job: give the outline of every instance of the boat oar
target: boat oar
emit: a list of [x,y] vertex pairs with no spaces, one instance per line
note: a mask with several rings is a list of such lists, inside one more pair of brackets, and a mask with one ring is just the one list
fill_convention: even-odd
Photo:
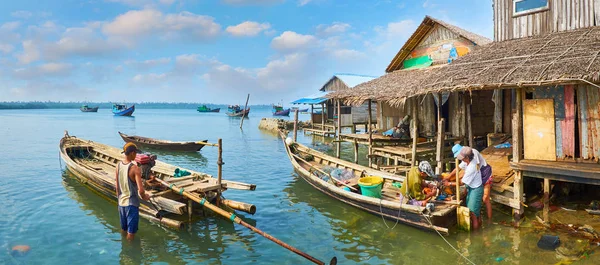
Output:
[[[184,190],[184,188],[180,188],[161,179],[155,179],[165,186],[169,188],[175,192],[188,198],[198,203],[202,206],[209,209],[218,214],[253,231],[289,250],[307,259],[316,264],[324,265],[325,263],[295,248],[280,240],[279,240],[268,234],[245,222],[234,214],[224,210],[212,204],[204,199],[190,193]],[[329,264],[337,264],[337,258],[333,257]]]

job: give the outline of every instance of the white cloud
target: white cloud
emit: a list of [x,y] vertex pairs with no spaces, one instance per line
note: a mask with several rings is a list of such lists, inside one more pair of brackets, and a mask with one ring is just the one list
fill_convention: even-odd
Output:
[[20,63],[24,64],[28,64],[34,61],[37,61],[40,57],[40,53],[38,49],[32,40],[27,40],[22,42],[23,52],[19,54],[16,55],[16,56]]
[[58,77],[69,76],[71,73],[73,68],[71,64],[65,63],[46,63],[38,66],[34,66],[26,68],[20,68],[13,70],[13,77],[24,80],[40,80],[44,79],[48,77]]
[[51,82],[46,80],[44,81],[29,81],[23,86],[14,86],[7,90],[11,99],[18,101],[44,101],[48,100],[71,101],[81,100],[84,98],[94,98],[98,96],[98,91],[87,87],[83,87],[71,81],[57,81]]
[[148,37],[152,35],[161,35],[169,37],[175,37],[188,38],[198,40],[210,39],[216,37],[220,32],[221,26],[215,22],[213,17],[199,15],[188,12],[183,12],[175,14],[164,14],[159,11],[150,9],[144,10],[134,10],[118,16],[112,21],[103,26],[102,31],[109,36],[116,37],[131,43],[137,42],[141,38]]
[[298,0],[298,4],[299,6],[303,6],[311,2],[313,0]]
[[41,44],[44,48],[44,58],[52,60],[56,60],[67,57],[76,56],[102,56],[110,54],[123,49],[126,45],[121,41],[113,39],[106,39],[99,35],[94,29],[86,27],[82,27],[80,28],[67,28],[59,40],[55,42]]
[[315,45],[317,41],[315,37],[311,35],[307,35],[299,34],[295,32],[291,31],[284,31],[281,35],[274,38],[271,43],[271,47],[277,50],[284,51],[298,50],[300,49],[309,48]]
[[338,22],[334,22],[334,23],[330,25],[326,25],[322,24],[317,26],[316,31],[317,29],[317,35],[326,36],[328,36],[343,33],[352,27],[349,24],[345,23]]
[[397,22],[392,22],[388,24],[386,28],[376,28],[376,31],[380,33],[380,34],[384,34],[387,39],[407,38],[412,35],[417,26],[415,22],[409,19],[410,20],[404,20]]
[[366,57],[366,54],[362,52],[352,49],[337,49],[331,51],[331,55],[336,59],[339,61],[349,61],[361,59]]
[[12,31],[16,29],[20,26],[20,22],[16,21],[10,21],[12,22],[7,22],[3,24],[0,26],[0,30]]
[[13,51],[14,48],[13,45],[10,44],[0,43],[0,52],[7,54]]
[[151,73],[149,74],[138,74],[133,77],[132,80],[135,84],[146,85],[156,85],[164,82],[167,81],[167,74],[163,73],[159,74],[155,73]]
[[18,18],[24,19],[28,19],[29,18],[33,15],[32,12],[23,10],[19,10],[21,11],[16,11],[11,13],[11,16]]
[[425,0],[423,3],[423,8],[433,8],[437,6],[438,5],[431,2],[433,1],[429,0]]
[[169,64],[171,62],[171,58],[165,57],[162,58],[152,59],[141,61],[129,60],[124,62],[126,65],[134,67],[140,70],[148,70],[155,67]]
[[266,5],[283,3],[285,1],[283,0],[222,0],[222,2],[223,2],[230,5],[235,5],[239,6],[244,5]]
[[134,7],[154,7],[156,3],[159,3],[163,5],[169,5],[173,4],[176,0],[159,0],[155,1],[151,0],[105,0],[108,2],[118,3]]
[[269,23],[260,23],[252,21],[246,21],[234,26],[228,26],[226,29],[227,32],[234,36],[240,37],[249,36],[255,36],[259,34],[261,32],[267,30],[271,27]]

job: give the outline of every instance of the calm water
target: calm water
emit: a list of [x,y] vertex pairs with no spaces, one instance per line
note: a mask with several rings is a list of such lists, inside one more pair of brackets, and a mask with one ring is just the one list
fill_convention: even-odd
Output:
[[[258,130],[259,117],[270,117],[270,110],[255,110],[245,122],[243,131],[239,129],[239,119],[227,117],[223,114],[199,113],[193,110],[136,110],[135,117],[114,117],[104,108],[97,113],[82,113],[77,110],[36,110],[0,111],[0,264],[137,264],[141,263],[176,264],[237,264],[258,262],[262,264],[307,264],[305,260],[242,227],[220,218],[212,218],[198,221],[181,231],[166,229],[142,219],[136,241],[128,242],[121,237],[116,204],[101,197],[78,182],[60,167],[58,143],[66,129],[72,135],[115,146],[123,144],[117,132],[174,140],[208,140],[213,142],[222,137],[224,144],[224,178],[257,184],[256,192],[229,190],[224,194],[227,198],[256,204],[258,212],[253,216],[245,214],[244,218],[266,232],[322,260],[337,256],[340,264],[467,264],[437,235],[401,225],[391,229],[393,222],[384,223],[381,218],[342,204],[314,190],[294,173],[278,135]],[[518,230],[500,225],[490,225],[480,232],[449,235],[448,240],[477,264],[542,264],[555,263],[561,260],[554,251],[541,251],[535,245],[541,233],[530,227]],[[186,168],[216,174],[216,148],[206,147],[199,154],[185,155],[159,154],[159,159]],[[301,135],[298,140],[330,153],[332,146]],[[14,245],[30,245],[31,251],[23,256],[14,256],[9,252]],[[578,263],[599,264],[600,260],[596,254]],[[496,212],[497,220],[508,219],[507,215]],[[348,159],[354,157],[349,145],[345,154]]]

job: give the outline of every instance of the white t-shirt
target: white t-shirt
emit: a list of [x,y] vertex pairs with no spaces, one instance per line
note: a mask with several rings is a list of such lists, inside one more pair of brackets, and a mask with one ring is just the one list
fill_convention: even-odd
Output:
[[477,168],[477,164],[473,161],[466,166],[463,178],[462,177],[462,182],[472,188],[477,188],[481,186],[482,184],[482,180],[481,171]]
[[[481,169],[482,167],[487,166],[487,162],[486,161],[483,157],[477,150],[473,149],[472,149],[474,156],[473,161],[475,164],[479,164],[479,168]],[[459,165],[459,168],[464,171],[467,165],[465,162],[461,162]]]

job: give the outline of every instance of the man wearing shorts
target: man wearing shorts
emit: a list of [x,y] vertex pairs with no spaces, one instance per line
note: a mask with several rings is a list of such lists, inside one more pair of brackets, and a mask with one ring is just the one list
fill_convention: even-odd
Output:
[[128,240],[133,240],[134,236],[138,229],[140,197],[145,200],[149,200],[149,195],[145,193],[141,176],[141,171],[134,161],[136,156],[139,151],[134,143],[126,143],[123,148],[123,152],[125,156],[124,160],[118,163],[116,169],[116,191],[118,198],[118,207],[122,232],[124,235],[125,233]]

